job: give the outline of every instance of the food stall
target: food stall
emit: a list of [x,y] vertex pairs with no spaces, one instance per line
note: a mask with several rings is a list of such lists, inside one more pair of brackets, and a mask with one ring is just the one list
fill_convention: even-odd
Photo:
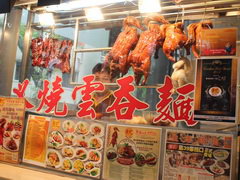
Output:
[[0,61],[4,67],[0,74],[0,164],[15,165],[50,174],[54,173],[77,179],[92,179],[121,180],[131,179],[156,180],[202,180],[237,180],[239,176],[239,149],[240,89],[239,54],[240,2],[236,0],[214,0],[210,1],[182,0],[178,1],[156,0],[146,1],[142,0],[88,1],[84,0],[36,1],[17,0],[9,13],[0,15]]

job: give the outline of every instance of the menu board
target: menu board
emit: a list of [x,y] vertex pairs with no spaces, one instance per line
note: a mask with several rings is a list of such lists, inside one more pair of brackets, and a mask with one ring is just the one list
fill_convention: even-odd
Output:
[[45,166],[45,161],[47,144],[47,140],[49,124],[50,118],[41,116],[29,115],[26,129],[25,138],[25,143],[23,157],[23,162],[26,162],[32,164],[41,166]]
[[25,115],[25,99],[21,98],[6,98],[0,97],[0,161],[4,161],[12,163],[18,163],[19,161],[19,153],[22,136],[23,124],[24,119]]
[[201,41],[201,56],[235,56],[236,54],[236,46],[237,32],[237,28],[223,28],[219,29],[213,28],[215,29],[208,29],[202,30]]
[[204,115],[208,115],[215,116],[213,119],[215,121],[219,119],[215,117],[217,116],[221,116],[220,119],[221,120],[229,122],[234,122],[236,114],[236,93],[237,85],[236,87],[237,81],[237,59],[199,59],[197,63],[197,76],[195,94],[195,101],[194,105],[195,113],[195,118],[204,119],[209,119],[209,116],[204,118]]
[[46,166],[58,170],[65,171],[69,173],[73,173],[85,176],[90,176],[99,179],[101,174],[102,162],[102,155],[103,151],[104,141],[103,137],[105,132],[105,128],[103,124],[98,122],[92,121],[56,119],[52,119],[50,124],[50,128],[48,138],[48,146],[46,158]]
[[231,164],[233,140],[233,136],[231,135],[210,133],[196,132],[189,131],[171,130],[167,130],[166,135],[164,162],[163,179],[166,180],[231,180]]
[[105,147],[104,156],[104,167],[103,178],[110,180],[151,180],[158,179],[159,171],[160,146],[161,138],[161,129],[157,128],[152,128],[133,126],[128,126],[112,124],[107,126],[107,130]]

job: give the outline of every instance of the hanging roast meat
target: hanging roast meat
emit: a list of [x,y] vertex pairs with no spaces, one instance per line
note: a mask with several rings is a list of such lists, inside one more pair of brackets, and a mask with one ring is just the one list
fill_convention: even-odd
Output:
[[35,66],[52,69],[54,67],[59,68],[64,73],[70,73],[70,59],[71,49],[73,44],[71,40],[65,40],[61,41],[57,39],[49,38],[44,39],[44,40],[41,38],[37,38],[32,40],[31,48],[32,50],[32,65]]
[[186,44],[187,40],[187,37],[183,30],[184,28],[183,23],[181,22],[176,22],[178,23],[168,25],[164,30],[165,30],[165,40],[163,44],[163,51],[166,56],[170,61],[175,62],[175,60],[173,56],[174,51],[183,47],[185,47],[186,51],[187,51],[187,55],[191,54],[190,53],[190,45]]
[[192,51],[195,57],[198,58],[201,56],[199,54],[201,42],[201,32],[205,29],[212,29],[213,27],[213,23],[209,20],[204,20],[206,21],[197,22],[199,23],[194,23],[190,24],[187,28],[188,32],[188,37],[187,44],[192,46]]
[[147,24],[148,28],[147,30],[141,33],[139,40],[134,50],[130,53],[128,58],[127,63],[131,65],[133,69],[135,77],[135,81],[138,86],[140,82],[143,75],[144,76],[144,80],[142,81],[141,85],[145,85],[148,78],[151,64],[151,57],[154,51],[161,46],[164,37],[163,36],[161,32],[160,24],[158,23],[163,23],[165,24],[169,22],[164,19],[164,17],[158,14],[154,14],[146,18],[144,21]]
[[36,39],[32,39],[31,45],[32,53],[32,65],[35,66],[41,66],[42,61],[42,57],[43,43],[43,39],[41,38],[34,38]]
[[120,72],[123,76],[124,75],[128,72],[129,67],[130,66],[126,64],[128,55],[131,49],[133,49],[137,43],[139,38],[139,35],[137,31],[137,28],[142,29],[142,28],[139,22],[136,18],[132,16],[129,16],[124,19],[123,24],[123,31],[119,34],[117,39],[114,44],[111,50],[106,56],[105,60],[105,64],[108,64],[110,68],[110,72],[112,79],[120,76]]

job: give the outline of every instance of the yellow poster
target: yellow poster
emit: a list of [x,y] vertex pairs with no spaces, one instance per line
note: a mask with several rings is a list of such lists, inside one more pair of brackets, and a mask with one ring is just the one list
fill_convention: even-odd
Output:
[[45,164],[46,151],[47,139],[49,124],[50,118],[46,117],[31,115],[28,118],[28,122],[26,132],[25,141],[24,154],[23,161],[29,163],[41,166],[44,166]]
[[0,97],[0,161],[4,161],[12,163],[18,163],[19,161],[19,151],[21,143],[22,134],[24,117],[25,115],[25,99],[21,98],[10,98]]
[[103,178],[110,180],[157,180],[159,173],[160,148],[161,136],[161,129],[157,128],[144,127],[136,126],[128,126],[112,124],[113,125],[108,125],[107,130],[105,147],[104,162]]

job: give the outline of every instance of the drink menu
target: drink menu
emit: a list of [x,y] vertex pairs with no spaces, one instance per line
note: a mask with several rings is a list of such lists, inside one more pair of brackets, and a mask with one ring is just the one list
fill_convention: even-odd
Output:
[[149,180],[153,180],[158,179],[159,172],[159,168],[161,133],[161,129],[155,128],[150,128],[138,126],[128,126],[112,124],[107,127],[106,141],[105,145],[103,178],[110,180]]
[[209,133],[174,130],[168,130],[166,134],[166,143],[165,149],[164,162],[163,179],[166,180],[218,180],[223,179],[225,180],[232,179],[231,174],[232,168],[231,164],[232,160],[232,153],[233,139],[232,135]]
[[21,98],[6,98],[0,97],[0,161],[4,161],[12,163],[18,163],[19,161],[19,154],[22,136],[23,124],[24,119],[25,115],[25,99]]

